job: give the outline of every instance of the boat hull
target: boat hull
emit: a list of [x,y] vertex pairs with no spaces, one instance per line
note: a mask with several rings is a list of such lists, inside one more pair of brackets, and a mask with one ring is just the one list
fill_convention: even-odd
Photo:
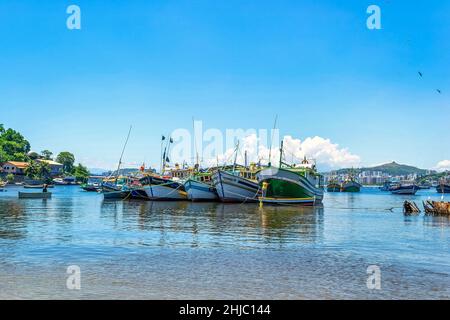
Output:
[[338,184],[330,184],[328,185],[327,186],[327,192],[340,192],[341,190],[341,186]]
[[301,175],[291,171],[281,168],[268,168],[258,172],[258,178],[261,184],[267,183],[267,188],[263,191],[263,195],[260,199],[261,201],[266,202],[284,204],[289,203],[293,204],[310,205],[321,203],[323,196],[323,189],[315,185],[315,181],[312,181]]
[[[23,187],[27,189],[43,189],[44,187],[44,185],[24,185]],[[47,185],[47,188],[54,188],[54,185]]]
[[131,191],[127,190],[122,190],[118,191],[111,191],[103,192],[104,199],[113,200],[121,200],[128,199],[130,196]]
[[361,186],[358,182],[354,181],[343,182],[341,189],[341,192],[360,192]]
[[415,185],[411,186],[401,186],[394,188],[393,188],[390,190],[392,194],[405,195],[414,195],[420,189],[416,186]]
[[52,197],[52,193],[48,192],[20,192],[19,191],[18,196],[20,199],[49,199]]
[[450,193],[450,185],[446,184],[441,184],[436,187],[436,191],[439,193]]
[[256,202],[260,193],[260,189],[258,183],[252,181],[236,175],[220,170],[219,170],[212,175],[212,177],[214,186],[221,201],[226,202]]
[[146,191],[147,197],[151,200],[187,200],[187,193],[181,188],[175,188],[170,186],[160,185],[150,185],[144,187],[145,193]]
[[219,200],[219,198],[216,189],[211,185],[202,182],[189,179],[184,184],[185,191],[187,192],[187,198],[192,201],[215,201]]

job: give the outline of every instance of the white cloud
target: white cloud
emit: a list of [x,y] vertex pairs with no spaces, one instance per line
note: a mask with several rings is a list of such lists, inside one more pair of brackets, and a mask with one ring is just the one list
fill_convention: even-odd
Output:
[[441,160],[443,161],[439,161],[435,167],[436,170],[439,171],[443,171],[450,170],[450,160]]
[[[332,143],[330,139],[326,139],[318,136],[305,138],[303,141],[288,135],[283,137],[283,145],[284,161],[290,163],[299,163],[305,156],[309,159],[314,159],[320,171],[345,167],[359,166],[361,161],[359,156],[351,153],[347,148],[340,148],[338,144]],[[261,159],[261,163],[267,163],[269,158],[270,148],[264,145],[259,145],[256,134],[251,134],[240,141],[240,151],[237,158],[238,163],[244,163],[244,152],[247,151],[247,156],[248,162],[257,162]],[[218,156],[219,164],[232,163],[234,159],[234,149],[228,149],[225,153]],[[277,145],[272,147],[271,158],[272,163],[278,163],[279,159],[279,146]],[[217,160],[206,161],[208,165],[215,165]]]

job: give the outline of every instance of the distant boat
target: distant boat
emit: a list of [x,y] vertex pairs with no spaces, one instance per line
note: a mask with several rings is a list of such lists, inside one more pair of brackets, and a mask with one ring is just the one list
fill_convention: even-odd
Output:
[[336,181],[338,180],[330,180],[330,181],[327,185],[327,192],[340,192],[341,190],[341,185]]
[[53,193],[47,192],[18,192],[18,197],[22,199],[47,199],[51,198],[52,194]]
[[208,173],[197,172],[184,182],[184,187],[187,194],[187,198],[192,201],[215,201],[220,200],[218,196],[217,191],[212,182],[212,174],[208,172]]
[[390,190],[392,194],[409,195],[414,195],[419,189],[419,187],[417,185],[413,184],[398,184],[390,189]]
[[360,192],[360,190],[362,186],[357,181],[353,180],[347,180],[343,182],[341,186],[341,192]]
[[360,190],[362,186],[359,182],[357,182],[353,171],[351,171],[346,179],[342,182],[341,187],[341,192],[360,192]]
[[450,193],[450,184],[446,183],[442,183],[444,182],[440,183],[436,188],[436,191],[439,193]]
[[[44,187],[44,185],[23,185],[24,188],[31,189],[43,189]],[[54,188],[54,185],[47,185],[47,188]]]

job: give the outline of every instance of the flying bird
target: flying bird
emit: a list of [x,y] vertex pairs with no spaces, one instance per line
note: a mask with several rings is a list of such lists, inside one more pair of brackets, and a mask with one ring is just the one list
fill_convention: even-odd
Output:
[[423,77],[423,75],[419,70],[418,72],[419,76],[422,77]]

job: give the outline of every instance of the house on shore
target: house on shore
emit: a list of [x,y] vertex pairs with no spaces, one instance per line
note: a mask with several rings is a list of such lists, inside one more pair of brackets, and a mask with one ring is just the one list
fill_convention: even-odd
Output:
[[63,164],[61,164],[52,160],[38,159],[35,161],[39,163],[46,163],[49,165],[50,169],[50,175],[53,176],[57,176],[62,175],[63,171]]
[[11,161],[6,161],[8,162],[4,162],[1,166],[1,170],[0,171],[5,174],[24,175],[24,173],[25,169],[29,166],[29,162]]

